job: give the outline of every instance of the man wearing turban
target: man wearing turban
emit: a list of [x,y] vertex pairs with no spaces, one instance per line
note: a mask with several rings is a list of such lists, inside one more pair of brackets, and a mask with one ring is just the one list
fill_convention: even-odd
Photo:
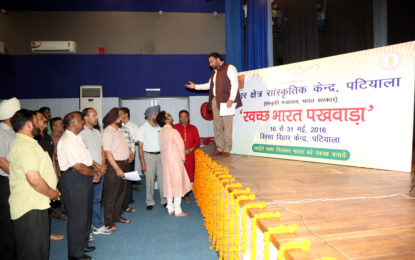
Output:
[[125,177],[124,173],[129,171],[129,163],[131,163],[134,157],[125,139],[121,129],[122,125],[122,118],[119,114],[119,109],[114,106],[106,115],[103,120],[104,128],[105,128],[102,134],[103,146],[108,165],[103,191],[104,217],[104,222],[107,228],[113,231],[117,230],[114,222],[126,223],[130,223],[130,220],[122,217],[123,210],[122,206],[126,191],[126,180],[121,179]]
[[10,119],[20,108],[20,101],[16,98],[10,98],[12,99],[5,100],[0,103],[0,146],[0,228],[1,232],[0,237],[0,252],[2,252],[2,258],[7,259],[15,259],[15,235],[13,229],[10,213],[10,209],[8,200],[10,195],[9,179],[10,171],[9,166],[10,156],[10,149],[16,135],[13,129]]
[[146,121],[139,129],[137,137],[139,144],[139,155],[141,166],[141,170],[144,172],[146,181],[146,210],[152,210],[155,204],[154,195],[154,186],[156,177],[160,194],[160,202],[164,207],[168,204],[163,192],[163,172],[160,152],[159,137],[160,127],[155,120],[160,110],[160,105],[152,106],[146,109],[145,114]]

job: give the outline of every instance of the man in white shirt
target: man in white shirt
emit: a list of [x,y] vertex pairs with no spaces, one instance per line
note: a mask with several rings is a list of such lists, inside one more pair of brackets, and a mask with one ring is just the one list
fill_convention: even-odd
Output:
[[222,57],[217,53],[211,53],[208,58],[209,64],[212,69],[212,73],[208,83],[202,84],[196,84],[190,81],[185,86],[191,89],[202,90],[209,90],[209,110],[212,111],[214,119],[214,126],[216,150],[212,155],[216,156],[221,155],[228,158],[232,149],[232,135],[233,119],[234,115],[224,116],[220,116],[220,104],[224,102],[229,109],[236,102],[236,109],[242,106],[240,95],[239,96],[237,70],[233,65],[225,63]]
[[139,128],[137,124],[133,123],[130,119],[130,112],[129,108],[125,107],[120,107],[122,108],[119,108],[121,116],[122,116],[123,126],[127,127],[134,141],[136,141],[135,138],[137,137]]
[[83,122],[80,112],[71,112],[64,117],[63,122],[66,130],[62,135],[58,143],[57,152],[58,161],[62,172],[61,181],[62,192],[64,199],[64,205],[66,209],[68,218],[67,221],[68,259],[90,259],[92,258],[84,253],[95,250],[95,247],[88,246],[92,217],[93,187],[93,179],[101,179],[102,173],[92,168],[93,164],[93,160],[82,139],[78,134],[83,130]]
[[145,112],[145,117],[147,120],[139,129],[137,140],[139,143],[139,154],[141,166],[141,170],[144,172],[146,181],[146,210],[152,210],[155,204],[154,197],[154,185],[157,176],[157,181],[160,194],[160,199],[161,203],[164,207],[168,204],[163,192],[163,172],[160,152],[159,137],[160,127],[155,120],[160,109],[159,105],[147,108]]
[[[85,124],[84,129],[78,134],[81,136],[86,147],[92,156],[94,168],[98,170],[101,174],[105,174],[107,169],[106,164],[106,160],[104,152],[101,134],[94,126],[98,125],[98,118],[96,110],[92,108],[85,108],[82,112],[82,116]],[[106,228],[103,222],[101,214],[101,203],[104,179],[104,175],[100,180],[96,179],[93,186],[93,205],[92,216],[93,234],[100,234],[107,235],[112,233],[112,231]]]
[[[135,158],[135,147],[136,141],[135,139],[138,133],[138,126],[134,123],[130,121],[130,112],[129,108],[125,107],[121,107],[119,110],[119,114],[122,119],[122,127],[121,129],[124,135],[129,147]],[[123,210],[127,212],[135,212],[136,210],[128,205],[134,202],[132,194],[132,187],[133,181],[127,181],[126,193],[123,204]],[[135,159],[129,165],[129,170],[134,172]]]
[[9,177],[10,173],[9,163],[10,161],[10,149],[14,140],[16,135],[13,129],[10,119],[20,108],[20,101],[16,98],[10,98],[12,99],[5,100],[0,103],[0,157],[0,231],[0,250],[2,259],[8,260],[9,259],[15,259],[16,255],[15,236],[13,225],[10,214],[10,209],[8,200],[10,195]]

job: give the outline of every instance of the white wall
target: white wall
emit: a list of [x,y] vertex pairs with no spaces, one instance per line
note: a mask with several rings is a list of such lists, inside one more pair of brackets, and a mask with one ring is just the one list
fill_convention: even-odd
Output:
[[[44,106],[50,107],[51,111],[52,117],[61,117],[63,118],[66,114],[70,112],[79,110],[79,98],[60,98],[58,99],[19,99],[22,107],[31,110],[37,110]],[[118,107],[119,103],[119,98],[115,97],[108,98],[103,98],[103,105],[102,110],[104,116],[112,107]]]
[[26,109],[33,110],[37,110],[42,107],[45,106],[50,107],[51,111],[52,117],[62,117],[62,118],[68,113],[77,110],[79,110],[79,98],[63,98],[59,99],[19,99],[21,104],[21,107]]

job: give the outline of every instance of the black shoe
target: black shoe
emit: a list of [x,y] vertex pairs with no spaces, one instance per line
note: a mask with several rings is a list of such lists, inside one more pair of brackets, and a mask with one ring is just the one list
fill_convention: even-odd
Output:
[[164,207],[167,208],[167,203],[165,203],[161,205]]
[[71,260],[88,260],[92,259],[92,257],[84,254],[85,255],[83,255],[80,257],[73,257],[69,256],[68,259]]
[[150,205],[149,205],[145,208],[149,211],[152,210],[154,206]]
[[84,248],[84,252],[91,252],[95,250],[97,248],[94,246],[89,246]]

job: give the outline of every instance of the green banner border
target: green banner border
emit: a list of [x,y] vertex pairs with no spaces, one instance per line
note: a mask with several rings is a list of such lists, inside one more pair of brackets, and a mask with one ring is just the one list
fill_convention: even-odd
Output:
[[346,150],[334,149],[320,148],[308,147],[286,146],[275,145],[257,144],[252,144],[252,151],[256,153],[276,154],[280,155],[293,156],[315,158],[333,160],[347,161],[350,157],[350,152]]

